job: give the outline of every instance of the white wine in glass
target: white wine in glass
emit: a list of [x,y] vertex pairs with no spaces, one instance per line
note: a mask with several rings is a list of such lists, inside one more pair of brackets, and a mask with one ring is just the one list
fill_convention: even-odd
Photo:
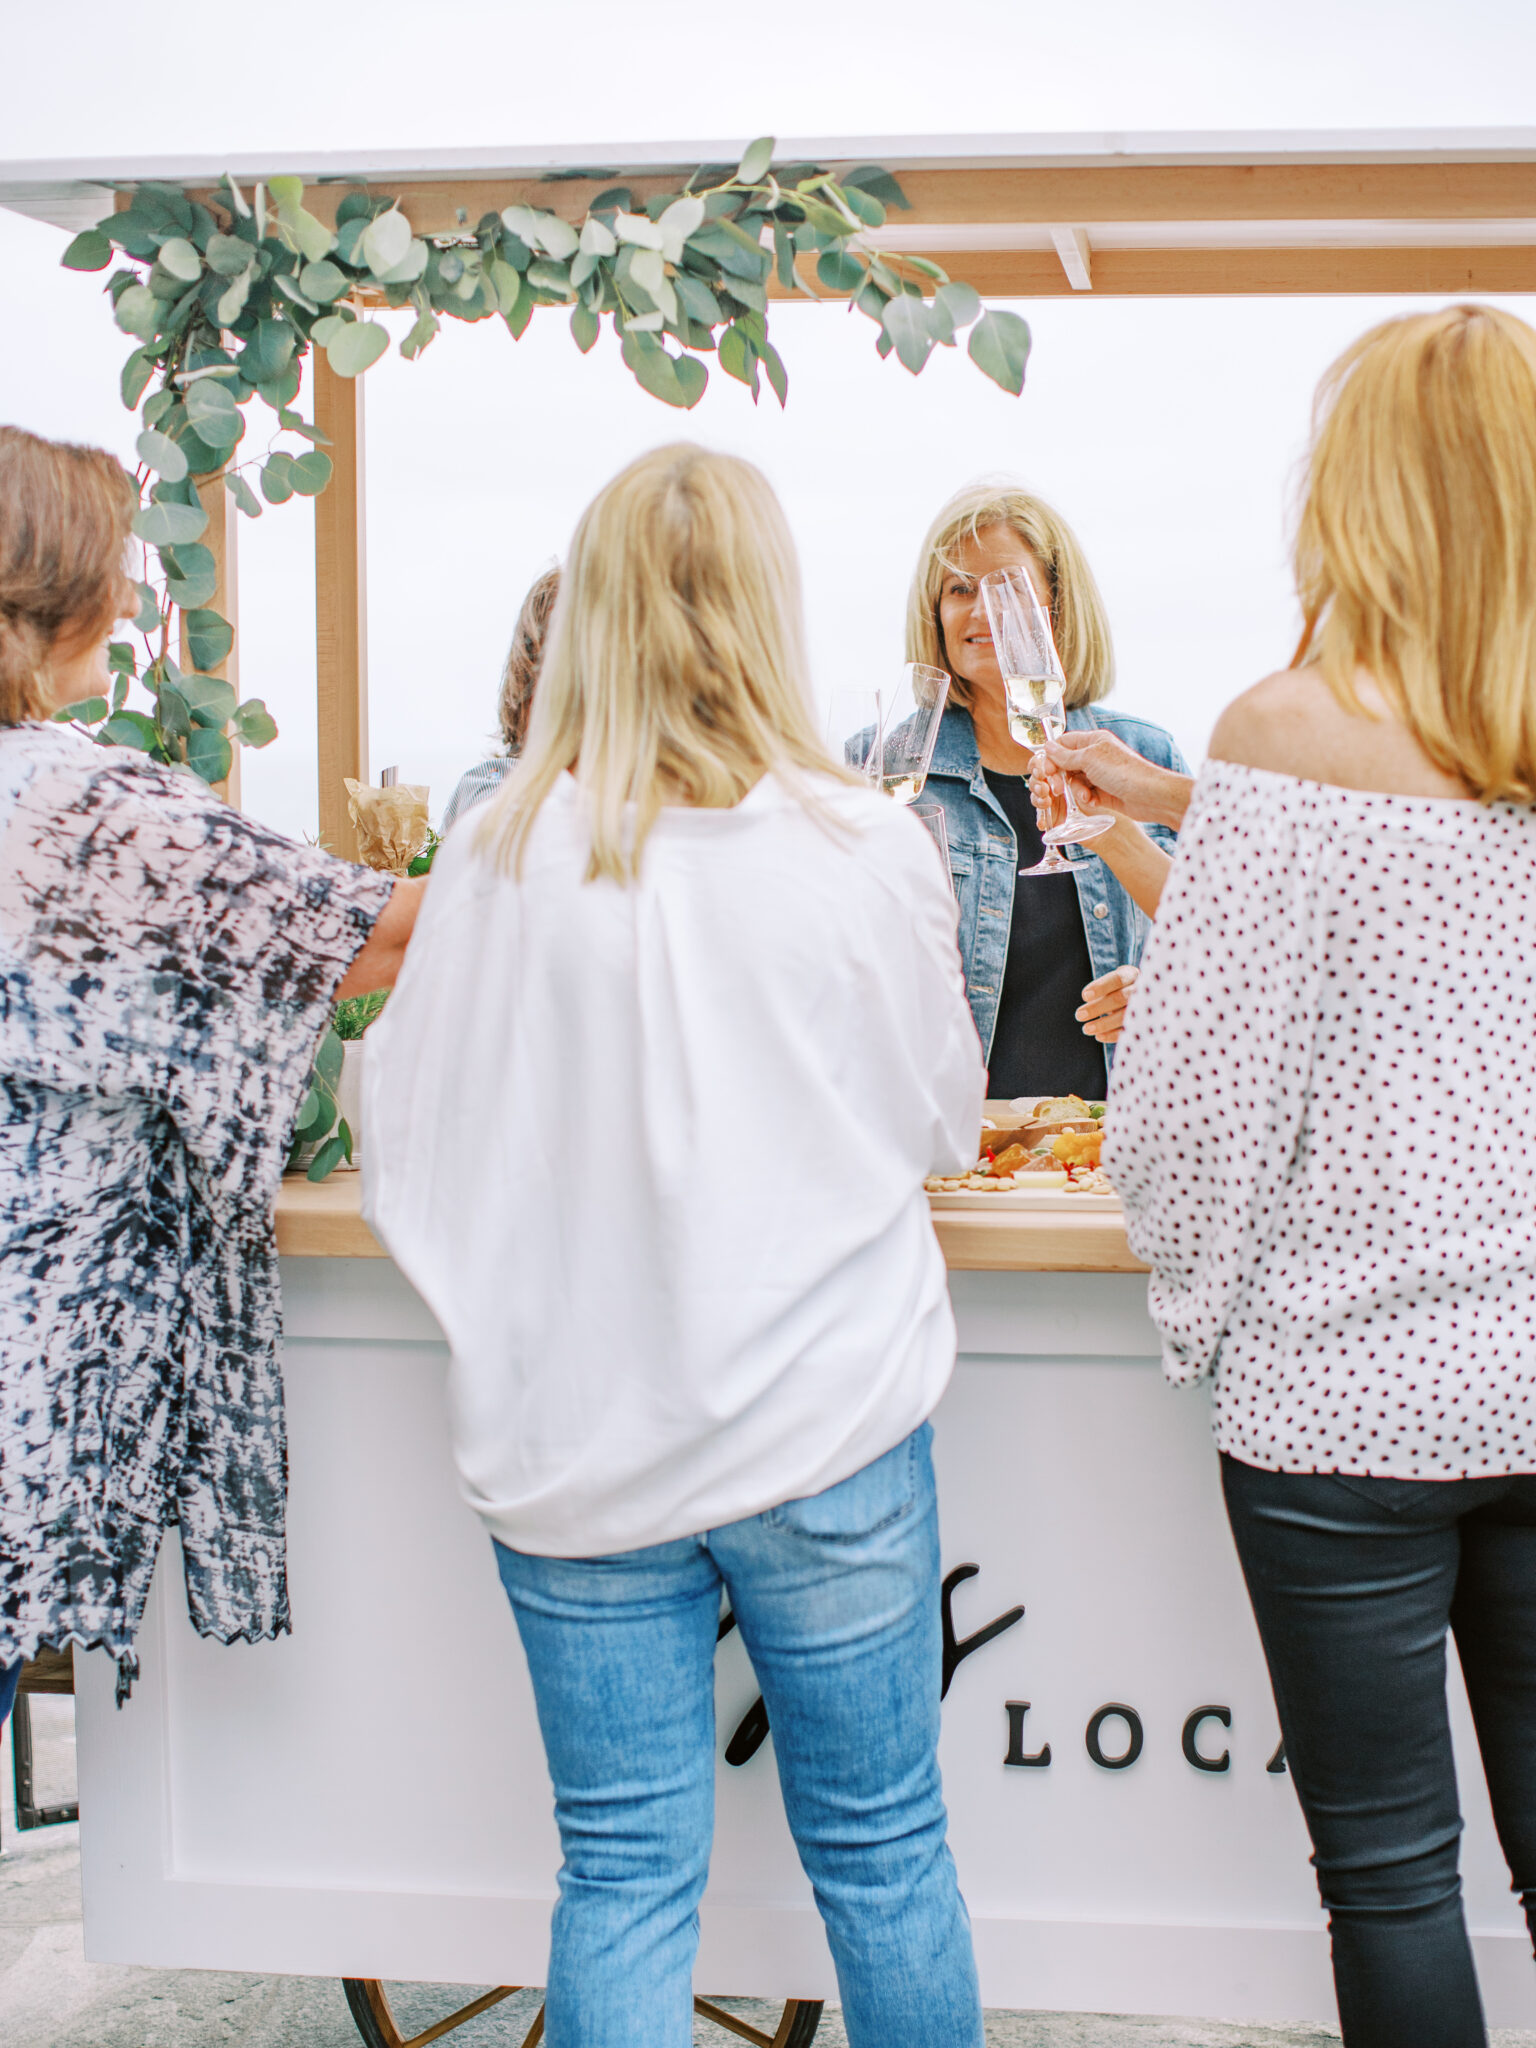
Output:
[[882,792],[899,804],[907,805],[915,802],[922,792],[926,778],[923,774],[907,769],[898,769],[894,772],[886,772],[881,779]]
[[1065,732],[1066,722],[1061,679],[1052,676],[1022,677],[1004,675],[1009,733],[1019,744],[1038,750]]

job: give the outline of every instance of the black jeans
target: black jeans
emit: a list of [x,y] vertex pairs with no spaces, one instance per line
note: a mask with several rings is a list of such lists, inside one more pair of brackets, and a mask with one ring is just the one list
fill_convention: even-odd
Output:
[[1536,1477],[1430,1482],[1268,1472],[1222,1457],[1223,1482],[1230,1520],[1269,1666],[1287,1757],[1312,1839],[1320,1893],[1330,1918],[1336,1990],[1346,2048],[1483,2048],[1486,2036],[1461,1901],[1458,1855],[1461,1822],[1445,1695],[1447,1623],[1456,1634],[1502,1849],[1536,1936]]

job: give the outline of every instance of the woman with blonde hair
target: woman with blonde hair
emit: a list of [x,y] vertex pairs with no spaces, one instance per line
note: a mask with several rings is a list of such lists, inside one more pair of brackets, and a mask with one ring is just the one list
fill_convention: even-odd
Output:
[[[963,489],[940,510],[923,542],[908,601],[907,658],[946,670],[953,679],[925,794],[943,806],[960,916],[960,940],[970,1004],[989,1067],[990,1095],[1069,1094],[1103,1098],[1108,1066],[1149,924],[1133,893],[1091,847],[1067,848],[1074,872],[1058,877],[1027,874],[1044,853],[1030,779],[1036,756],[1010,735],[1004,685],[979,587],[992,570],[1023,565],[1048,612],[1066,680],[1067,724],[1072,732],[1104,732],[1162,769],[1181,773],[1185,765],[1171,736],[1157,725],[1102,708],[1115,680],[1112,640],[1102,599],[1080,544],[1062,516],[1040,498],[1008,483],[981,483]],[[1165,857],[1138,826],[1125,826],[1145,850],[1140,866],[1155,867]],[[1173,833],[1154,827],[1159,847],[1172,846]]]
[[1105,1163],[1121,1195],[1174,1381],[1213,1376],[1224,1489],[1330,1924],[1342,2033],[1348,2048],[1470,2048],[1485,2039],[1457,1872],[1460,1816],[1446,1700],[1446,1628],[1454,1630],[1503,1851],[1536,1934],[1536,1098],[1528,1083],[1536,994],[1536,333],[1506,312],[1464,305],[1386,322],[1351,347],[1323,379],[1295,557],[1305,628],[1293,665],[1242,696],[1221,718],[1191,804],[1116,1073]]
[[189,1609],[198,1632],[225,1641],[270,1637],[290,1627],[283,1555],[286,1470],[273,1203],[311,1065],[334,998],[389,986],[404,953],[422,884],[394,881],[284,838],[234,810],[201,782],[54,720],[58,709],[107,691],[106,637],[116,619],[139,608],[124,567],[138,491],[111,455],[0,426],[0,1263],[0,1721],[9,1709],[22,1663],[42,1645],[103,1646],[118,1663],[120,1695],[138,1670],[134,1642],[164,1529],[179,1523]]
[[712,1663],[724,1591],[768,1706],[787,1815],[828,1931],[852,2048],[982,2048],[968,1925],[948,1849],[936,1753],[940,1691],[939,1552],[927,1421],[955,1360],[955,1328],[922,1180],[974,1157],[984,1078],[955,953],[955,903],[921,824],[828,762],[809,701],[795,555],[780,507],[759,471],[682,444],[631,464],[588,507],[573,538],[522,761],[501,794],[446,841],[402,986],[369,1039],[366,1213],[448,1335],[455,1449],[465,1494],[485,1522],[529,1661],[564,1850],[545,2004],[549,2048],[685,2048],[715,1780]]
[[500,751],[466,770],[457,782],[442,816],[441,830],[445,834],[462,815],[496,793],[511,774],[523,748],[560,581],[558,565],[541,572],[524,597],[503,668],[497,701]]

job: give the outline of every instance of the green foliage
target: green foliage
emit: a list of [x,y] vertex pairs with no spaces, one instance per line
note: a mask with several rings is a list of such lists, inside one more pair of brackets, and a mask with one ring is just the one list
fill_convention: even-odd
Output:
[[376,990],[363,995],[338,1001],[333,1011],[333,1027],[337,1036],[344,1042],[359,1041],[382,1012],[388,999],[389,990]]
[[[574,342],[586,354],[611,323],[624,364],[650,394],[680,410],[696,405],[709,383],[709,355],[757,400],[763,379],[784,406],[789,375],[768,334],[768,285],[814,295],[802,268],[877,323],[876,348],[914,373],[968,328],[970,359],[1007,392],[1021,392],[1031,337],[1018,315],[984,310],[978,294],[926,259],[877,250],[864,237],[909,202],[890,172],[870,164],[839,176],[813,164],[775,164],[772,136],[751,142],[737,165],[700,166],[682,189],[638,202],[627,186],[600,191],[578,223],[551,208],[516,204],[447,235],[417,236],[399,200],[357,189],[343,195],[331,228],[305,207],[302,180],[275,176],[250,197],[227,175],[206,206],[168,182],[140,183],[126,208],[73,238],[61,261],[75,271],[111,271],[105,286],[118,327],[134,341],[120,377],[124,406],[142,412],[140,506],[133,528],[147,550],[136,629],[145,651],[115,670],[114,694],[61,713],[107,743],[131,745],[215,781],[227,773],[233,745],[269,745],[277,729],[259,699],[240,705],[205,673],[228,657],[234,635],[210,605],[218,579],[195,480],[219,475],[243,515],[325,490],[333,470],[322,433],[294,410],[305,359],[318,348],[341,377],[362,376],[391,346],[379,308],[415,313],[398,346],[412,360],[431,344],[443,321],[497,318],[519,339],[539,307],[566,307]],[[178,609],[196,674],[184,677],[171,658]],[[242,456],[254,400],[277,416]],[[125,703],[134,683],[149,695],[148,712]]]

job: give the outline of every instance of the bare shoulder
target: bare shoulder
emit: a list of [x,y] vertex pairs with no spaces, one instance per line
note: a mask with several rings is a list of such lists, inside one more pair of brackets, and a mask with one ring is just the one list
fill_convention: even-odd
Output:
[[1365,791],[1445,798],[1466,797],[1466,785],[1433,764],[1375,682],[1364,673],[1356,679],[1360,709],[1345,707],[1318,669],[1304,668],[1273,673],[1234,701],[1219,719],[1209,748],[1212,758],[1288,776]]

